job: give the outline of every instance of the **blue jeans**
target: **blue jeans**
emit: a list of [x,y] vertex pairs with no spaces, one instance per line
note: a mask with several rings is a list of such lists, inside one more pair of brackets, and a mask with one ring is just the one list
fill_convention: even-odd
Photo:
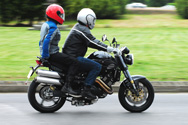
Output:
[[92,85],[95,81],[95,80],[99,74],[101,70],[102,67],[101,64],[98,63],[90,59],[85,58],[81,57],[77,57],[78,60],[80,65],[79,70],[89,72],[87,77],[85,81],[85,85]]

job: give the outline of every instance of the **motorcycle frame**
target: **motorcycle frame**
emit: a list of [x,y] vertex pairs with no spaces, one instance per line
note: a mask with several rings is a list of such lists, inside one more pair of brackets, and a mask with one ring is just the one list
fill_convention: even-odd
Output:
[[[147,78],[145,76],[137,75],[135,75],[131,76],[130,72],[129,72],[127,64],[125,63],[123,57],[124,55],[116,53],[114,53],[115,58],[119,66],[119,67],[123,73],[126,79],[123,80],[121,84],[125,85],[123,86],[131,85],[131,86],[137,94],[137,84],[139,80]],[[34,67],[30,67],[32,70],[31,77],[38,68],[43,66],[44,65],[38,64]],[[132,84],[129,84],[130,83]]]

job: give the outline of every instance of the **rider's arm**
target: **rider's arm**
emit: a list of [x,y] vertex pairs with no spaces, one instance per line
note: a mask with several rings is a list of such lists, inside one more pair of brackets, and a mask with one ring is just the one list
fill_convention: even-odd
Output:
[[[91,33],[89,29],[89,28],[86,27],[78,24],[74,26],[76,27],[72,29],[77,33],[82,35],[80,35],[84,42],[85,41],[87,45],[87,46],[95,49],[106,51],[108,52],[109,50],[109,46],[106,45],[101,42],[94,37]],[[110,47],[110,48],[114,49],[111,47]]]
[[110,46],[108,46],[105,44],[96,39],[89,31],[89,35],[88,33],[87,35],[90,40],[88,43],[88,46],[92,48],[94,48],[100,50],[106,51],[110,53],[114,51],[114,48]]
[[88,44],[89,47],[94,48],[100,50],[107,51],[107,48],[108,46],[95,38],[92,34],[89,34],[89,37],[91,40]]
[[87,38],[86,39],[88,46],[89,47],[100,50],[107,51],[107,48],[108,46],[98,40],[92,35],[90,31],[86,31],[88,32],[84,32],[84,33]]

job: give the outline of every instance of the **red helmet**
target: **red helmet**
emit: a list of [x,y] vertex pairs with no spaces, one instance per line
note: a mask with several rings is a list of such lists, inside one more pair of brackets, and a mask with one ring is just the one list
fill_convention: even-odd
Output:
[[64,24],[63,23],[65,19],[65,13],[63,8],[59,5],[55,4],[52,4],[48,6],[46,10],[46,15],[50,18],[56,21],[60,24]]

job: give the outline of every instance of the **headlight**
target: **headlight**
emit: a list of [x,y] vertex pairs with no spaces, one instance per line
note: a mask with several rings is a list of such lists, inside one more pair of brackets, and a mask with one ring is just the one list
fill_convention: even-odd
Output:
[[126,64],[131,65],[134,63],[134,58],[133,54],[128,54],[124,59],[124,60]]

